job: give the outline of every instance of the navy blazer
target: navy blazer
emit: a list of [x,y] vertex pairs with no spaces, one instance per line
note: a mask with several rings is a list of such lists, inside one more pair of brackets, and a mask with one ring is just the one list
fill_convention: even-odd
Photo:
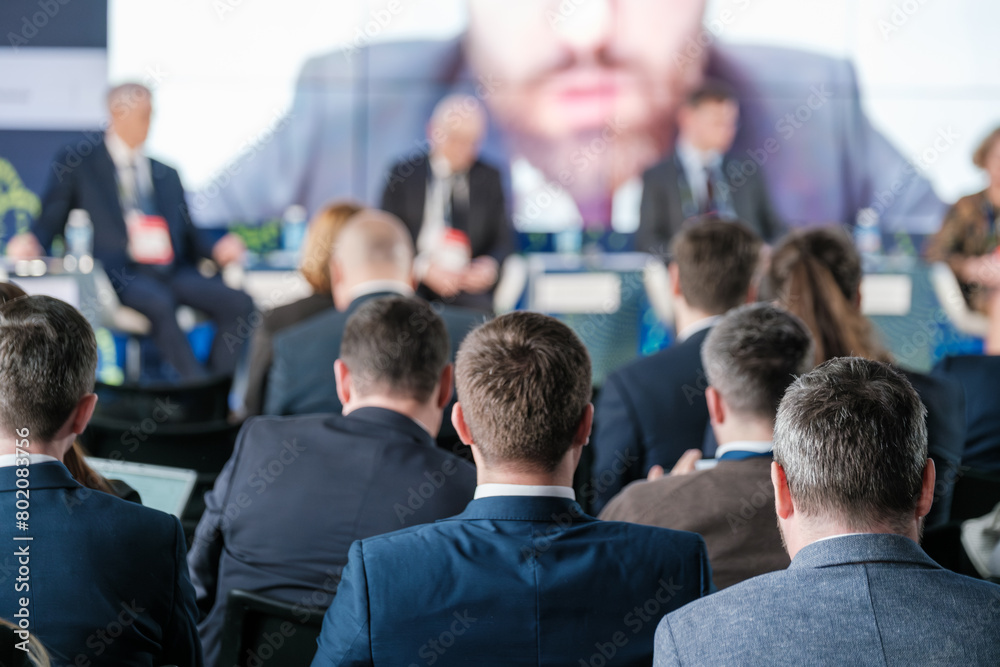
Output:
[[696,332],[685,340],[655,354],[629,363],[608,376],[597,398],[592,444],[594,453],[593,480],[586,494],[593,512],[598,513],[608,501],[630,482],[644,478],[653,465],[661,465],[668,471],[687,449],[702,448],[709,419],[704,392],[708,385],[701,361],[701,347],[710,329],[706,328]]
[[208,663],[213,665],[219,651],[227,593],[236,588],[256,591],[304,607],[325,609],[335,593],[351,544],[356,540],[460,513],[473,496],[477,476],[472,465],[436,447],[429,433],[410,418],[385,408],[361,408],[346,416],[331,414],[282,418],[264,417],[249,420],[241,431],[232,456],[206,498],[206,510],[198,526],[189,559],[199,606],[207,615],[199,626]]
[[1000,665],[1000,586],[966,577],[941,568],[909,538],[889,534],[863,534],[814,542],[797,553],[788,569],[756,577],[695,602],[663,619],[656,633],[655,666],[694,665],[984,665]]
[[1000,356],[969,355],[965,356],[947,357],[939,362],[932,371],[933,376],[957,382],[964,388],[965,400],[964,414],[966,429],[964,448],[961,458],[961,464],[981,471],[1000,472],[1000,395],[997,391],[997,383],[1000,376]]
[[[30,228],[44,248],[50,246],[55,235],[62,233],[70,210],[80,208],[88,211],[94,230],[93,257],[100,261],[113,281],[127,282],[129,276],[120,272],[132,263],[127,253],[128,238],[119,196],[116,168],[104,142],[96,142],[89,154],[81,158],[76,153],[57,156],[56,165],[70,165],[70,157],[81,160],[76,166],[54,170],[44,197],[41,214]],[[158,161],[150,159],[153,199],[158,212],[166,221],[170,230],[175,265],[191,265],[200,257],[211,257],[212,246],[193,225],[189,214],[181,181],[176,170]]]
[[[513,231],[506,212],[503,188],[499,171],[477,159],[468,171],[469,197],[469,206],[466,220],[456,219],[453,223],[455,228],[465,232],[469,237],[473,257],[489,255],[501,263],[514,250]],[[390,169],[382,195],[380,208],[399,217],[407,227],[415,243],[422,228],[430,169],[428,155],[422,154],[411,159],[398,162]]]
[[[61,462],[47,462],[30,465],[28,494],[16,493],[17,467],[0,467],[0,537],[5,545],[0,562],[0,617],[14,621],[21,597],[29,597],[30,630],[52,654],[55,665],[203,665],[202,652],[196,629],[195,596],[185,563],[186,543],[179,520],[171,515],[80,486]],[[15,531],[16,501],[28,500],[28,531]],[[16,584],[15,578],[21,566],[30,569],[29,581]],[[14,555],[21,547],[29,549],[27,559]],[[18,536],[31,536],[31,541],[13,541]],[[14,588],[27,583],[27,589]]]
[[[263,414],[282,415],[340,412],[343,408],[337,395],[333,366],[338,357],[344,328],[349,317],[363,303],[374,298],[400,296],[390,292],[380,292],[359,297],[352,302],[346,311],[329,310],[276,334],[273,343],[273,359],[267,382]],[[485,321],[485,316],[474,311],[448,306],[435,306],[435,310],[443,319],[450,338],[453,361],[459,345],[469,331]]]
[[415,664],[496,666],[525,665],[650,665],[654,627],[663,614],[711,592],[711,572],[703,539],[692,533],[617,522],[603,522],[585,514],[577,503],[561,498],[504,496],[473,500],[463,514],[431,524],[399,531],[353,544],[337,597],[326,614],[313,667],[356,665],[398,666]]
[[[635,241],[637,250],[664,256],[668,255],[672,239],[682,228],[684,222],[689,216],[683,214],[680,181],[685,178],[675,153],[644,172],[642,197],[640,207],[640,219]],[[766,242],[774,243],[786,229],[773,210],[763,176],[757,169],[751,175],[744,175],[732,157],[726,157],[721,168],[729,187],[731,201],[737,217]],[[738,178],[734,177],[734,168]]]

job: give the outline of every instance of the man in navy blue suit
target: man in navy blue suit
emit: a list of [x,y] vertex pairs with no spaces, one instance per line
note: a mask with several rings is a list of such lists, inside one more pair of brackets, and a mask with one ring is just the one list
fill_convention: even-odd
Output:
[[93,391],[97,360],[96,340],[88,322],[68,304],[42,295],[17,298],[0,306],[0,381],[4,388],[0,402],[0,537],[7,546],[0,558],[0,618],[10,619],[48,648],[58,665],[203,665],[202,652],[197,635],[195,598],[185,562],[186,544],[179,520],[165,513],[82,487],[61,461],[91,417],[97,398]]
[[[375,210],[366,210],[354,216],[340,233],[331,255],[330,272],[334,303],[336,307],[280,332],[274,337],[272,366],[268,374],[263,414],[288,415],[315,412],[339,412],[341,408],[334,380],[334,367],[346,321],[355,310],[367,301],[388,296],[409,296],[414,294],[414,244],[404,224],[393,215]],[[486,318],[482,313],[459,307],[436,304],[434,309],[443,319],[451,341],[452,357],[466,334]],[[453,431],[447,423],[444,430]]]
[[[708,384],[702,364],[701,347],[715,321],[728,310],[753,300],[752,279],[759,262],[761,243],[757,236],[743,225],[712,218],[704,218],[682,230],[674,238],[669,269],[678,332],[676,341],[672,346],[649,357],[636,360],[609,375],[599,394],[595,418],[593,479],[588,496],[596,513],[628,483],[645,477],[654,466],[671,468],[687,450],[702,449],[709,422],[705,393]],[[706,450],[705,455],[711,457],[714,452]]]
[[704,541],[696,534],[617,522],[601,522],[583,512],[570,486],[592,423],[590,359],[580,339],[565,325],[539,313],[515,312],[483,325],[465,339],[459,353],[456,370],[459,400],[452,417],[462,441],[470,446],[478,469],[475,498],[460,516],[353,543],[338,593],[325,618],[313,667],[333,665],[409,665],[414,664],[504,666],[515,664],[649,665],[654,627],[662,615],[710,592],[712,584]]
[[94,144],[84,156],[58,156],[40,215],[29,232],[13,238],[8,246],[8,254],[17,257],[40,256],[62,230],[72,209],[86,209],[93,226],[93,257],[102,263],[123,305],[136,309],[150,319],[157,348],[183,379],[203,377],[207,370],[199,363],[176,320],[177,305],[187,305],[209,314],[217,328],[209,363],[209,372],[232,374],[243,346],[234,344],[241,322],[245,324],[254,307],[249,296],[224,285],[220,277],[204,278],[195,267],[198,258],[211,258],[221,265],[238,260],[246,249],[235,235],[226,235],[212,246],[201,237],[190,219],[181,182],[176,170],[145,155],[143,145],[149,130],[152,111],[152,93],[139,83],[116,86],[108,95],[110,122],[103,141]]
[[797,380],[784,395],[776,418],[771,476],[779,528],[792,561],[787,570],[760,575],[692,604],[663,618],[656,632],[655,666],[721,664],[1000,665],[1000,587],[944,570],[918,546],[924,520],[933,502],[936,468],[927,453],[926,408],[906,378],[887,364],[855,357],[833,358]]
[[247,422],[240,434],[234,452],[206,500],[206,510],[198,526],[189,560],[199,605],[208,614],[199,626],[208,663],[214,663],[218,654],[228,594],[233,589],[254,590],[304,608],[324,610],[334,595],[353,541],[460,513],[473,496],[476,477],[473,465],[434,446],[444,409],[453,394],[448,334],[443,323],[426,302],[415,298],[390,297],[372,300],[359,307],[348,320],[336,365],[336,389],[343,402],[343,414],[323,414],[294,417],[260,417]]

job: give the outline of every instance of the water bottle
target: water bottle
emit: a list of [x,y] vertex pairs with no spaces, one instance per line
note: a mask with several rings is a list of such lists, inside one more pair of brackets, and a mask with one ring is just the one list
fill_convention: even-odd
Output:
[[286,251],[297,255],[300,251],[304,240],[307,226],[307,213],[305,207],[296,204],[288,207],[285,211],[282,219],[281,230],[282,248]]
[[83,209],[72,209],[69,214],[64,232],[65,244],[64,268],[68,271],[79,271],[88,274],[93,267],[92,249],[93,245],[93,226],[88,212]]
[[866,267],[871,266],[882,253],[882,239],[878,214],[873,208],[865,208],[858,212],[854,234],[855,245],[861,255]]

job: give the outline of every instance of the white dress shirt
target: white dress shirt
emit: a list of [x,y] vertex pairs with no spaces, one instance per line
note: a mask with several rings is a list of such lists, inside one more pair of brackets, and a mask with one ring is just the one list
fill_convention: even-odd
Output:
[[721,156],[715,151],[701,151],[693,147],[683,137],[679,137],[677,142],[676,151],[692,194],[700,209],[712,208],[706,205],[708,196],[708,183],[706,170],[717,166],[721,160]]
[[[55,457],[43,454],[26,454],[30,465],[53,461],[59,461]],[[15,454],[7,454],[3,455],[0,455],[0,467],[9,467],[17,465],[16,459],[25,457]]]
[[130,147],[116,134],[109,129],[105,134],[105,142],[107,149],[116,168],[119,187],[119,194],[123,210],[127,212],[131,208],[138,202],[138,195],[136,189],[135,175],[137,174],[142,192],[151,197],[153,192],[150,161],[145,155],[142,146],[134,149]]
[[349,296],[352,301],[366,295],[382,292],[388,292],[397,294],[404,297],[410,297],[414,295],[414,291],[411,286],[403,282],[392,280],[371,280],[359,284],[349,291]]
[[572,500],[576,499],[575,492],[572,488],[563,486],[524,485],[497,483],[488,483],[478,485],[475,490],[474,499],[503,496],[557,497]]
[[704,318],[684,328],[677,334],[676,343],[680,343],[686,340],[696,333],[712,326],[723,316],[717,315]]

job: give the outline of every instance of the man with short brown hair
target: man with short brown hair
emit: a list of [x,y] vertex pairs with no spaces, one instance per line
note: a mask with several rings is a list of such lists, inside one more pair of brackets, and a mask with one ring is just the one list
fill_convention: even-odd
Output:
[[711,576],[703,539],[691,533],[593,519],[575,501],[572,477],[589,436],[592,417],[589,355],[580,340],[566,325],[541,314],[516,311],[477,328],[463,341],[457,360],[458,403],[452,415],[457,431],[476,459],[478,484],[474,499],[460,516],[353,543],[338,593],[325,618],[314,666],[435,664],[440,665],[581,664],[650,664],[653,627],[662,615],[710,592]]
[[702,448],[709,422],[704,392],[708,385],[701,362],[700,349],[712,325],[726,312],[753,299],[752,281],[759,262],[761,241],[751,230],[739,223],[708,217],[694,222],[674,237],[669,268],[677,334],[676,342],[670,347],[647,358],[639,359],[610,374],[602,387],[597,405],[594,437],[595,455],[593,481],[588,493],[596,513],[628,483],[645,477],[655,465],[670,469],[687,450]]

